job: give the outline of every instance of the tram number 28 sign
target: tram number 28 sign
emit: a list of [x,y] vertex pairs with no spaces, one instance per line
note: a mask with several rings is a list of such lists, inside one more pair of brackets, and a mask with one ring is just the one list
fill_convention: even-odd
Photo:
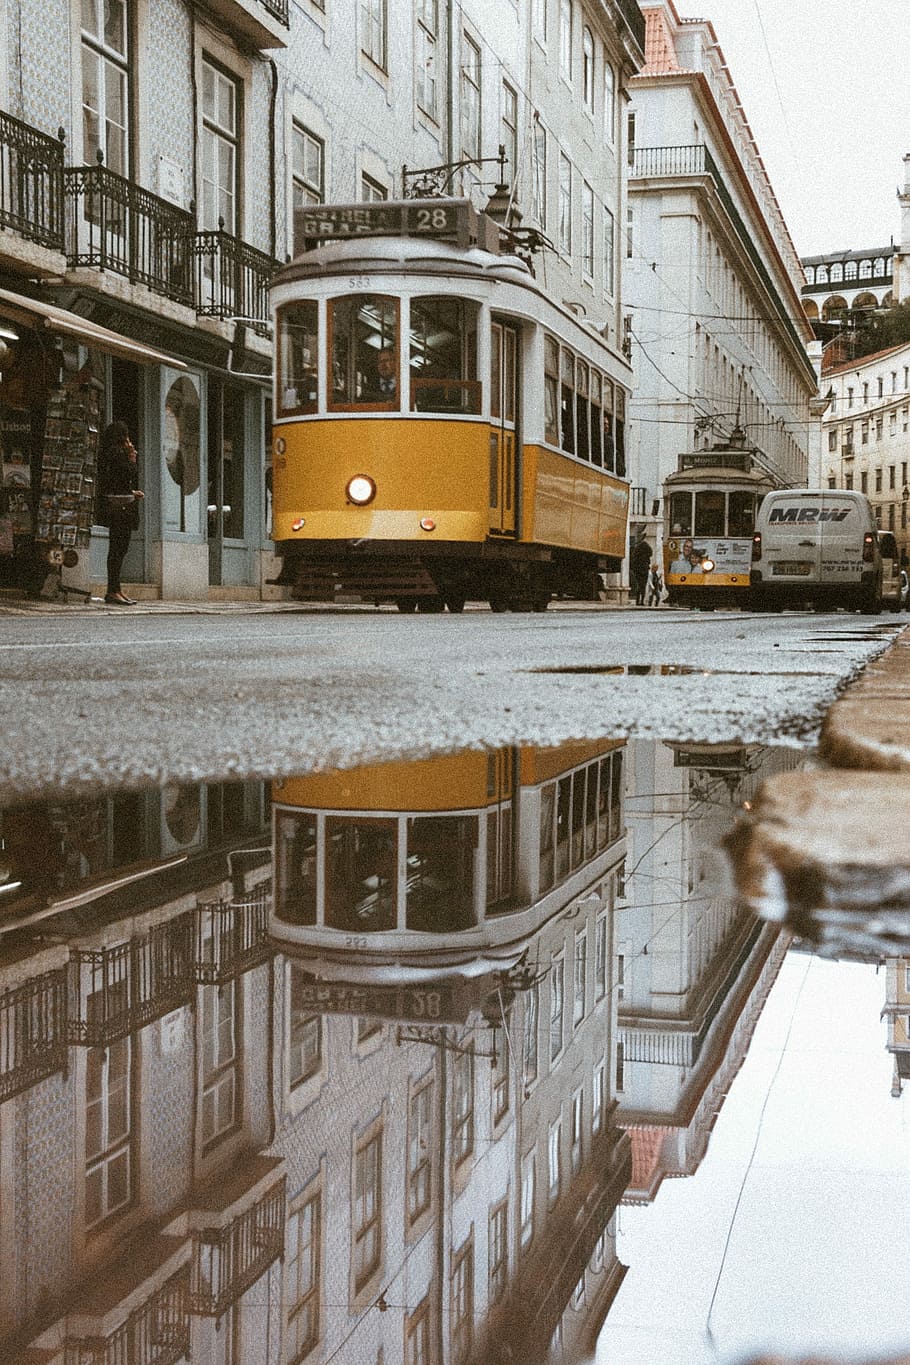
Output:
[[429,199],[331,205],[308,206],[295,211],[297,234],[313,246],[321,241],[371,236],[408,236],[451,240],[467,247],[476,234],[476,214],[468,199]]

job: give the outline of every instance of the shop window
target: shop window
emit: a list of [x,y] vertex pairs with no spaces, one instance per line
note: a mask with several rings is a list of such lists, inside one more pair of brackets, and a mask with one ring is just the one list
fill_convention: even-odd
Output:
[[169,529],[198,534],[201,530],[200,451],[201,406],[199,380],[188,375],[182,375],[170,384],[164,400],[163,455],[169,479],[165,492],[165,524]]

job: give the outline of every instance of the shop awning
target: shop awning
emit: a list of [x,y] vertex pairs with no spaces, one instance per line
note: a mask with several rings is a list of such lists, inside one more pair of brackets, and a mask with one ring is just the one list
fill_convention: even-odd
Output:
[[174,369],[183,370],[188,368],[182,361],[84,318],[68,310],[0,288],[0,313],[12,321],[31,326],[41,323],[47,330],[75,336],[85,344],[139,363],[166,365]]

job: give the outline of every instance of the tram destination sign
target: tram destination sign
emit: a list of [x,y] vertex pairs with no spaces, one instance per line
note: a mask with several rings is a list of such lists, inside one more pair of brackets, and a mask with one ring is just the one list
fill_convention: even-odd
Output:
[[468,199],[426,199],[419,200],[387,201],[338,205],[318,205],[306,206],[295,211],[295,227],[298,240],[304,240],[307,250],[323,241],[382,236],[400,236],[452,241],[465,248],[478,240],[478,214]]
[[[420,985],[358,984],[325,980],[305,974],[298,982],[299,1004],[313,1012],[373,1016],[402,1022],[431,1025],[446,1022],[465,1022],[473,1005],[479,1004],[477,989],[472,991],[468,983],[460,978],[431,981]],[[487,980],[488,990],[493,988],[493,980]]]

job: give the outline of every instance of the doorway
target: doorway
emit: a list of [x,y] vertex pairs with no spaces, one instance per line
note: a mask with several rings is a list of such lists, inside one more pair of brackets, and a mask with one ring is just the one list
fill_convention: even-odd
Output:
[[518,448],[518,329],[506,322],[494,319],[491,324],[491,407],[490,430],[490,497],[489,522],[491,534],[515,535],[517,522]]

